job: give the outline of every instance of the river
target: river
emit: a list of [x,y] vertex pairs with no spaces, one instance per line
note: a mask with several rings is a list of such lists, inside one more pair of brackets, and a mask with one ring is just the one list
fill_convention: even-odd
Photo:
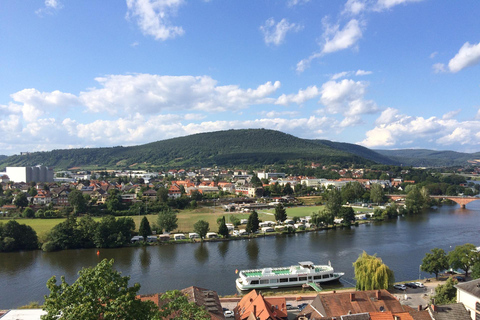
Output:
[[[112,249],[101,249],[98,257],[95,249],[71,250],[49,253],[38,251],[7,253],[0,253],[0,309],[15,308],[33,301],[43,302],[43,296],[48,293],[46,282],[52,275],[60,276],[65,275],[67,282],[72,283],[82,267],[93,266],[104,258],[115,260],[115,268],[124,274],[131,276],[130,285],[137,281],[142,285],[140,293],[155,293],[175,289],[180,289],[193,285],[214,290],[223,295],[235,293],[235,270],[292,265],[300,261],[310,260],[318,264],[327,264],[330,260],[336,271],[345,272],[341,285],[352,286],[354,273],[352,264],[364,250],[369,254],[377,254],[394,271],[397,282],[419,278],[419,266],[425,254],[435,247],[443,248],[447,252],[457,245],[468,243],[480,245],[480,200],[467,204],[467,209],[461,209],[457,206],[444,206],[415,217],[400,217],[394,221],[367,224],[345,229],[328,230],[290,235],[224,242],[169,245]],[[430,275],[421,272],[422,278]]]

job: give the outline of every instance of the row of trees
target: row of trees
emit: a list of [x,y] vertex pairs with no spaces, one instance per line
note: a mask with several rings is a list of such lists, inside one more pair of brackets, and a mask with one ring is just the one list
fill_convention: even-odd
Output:
[[432,249],[430,253],[427,253],[422,261],[421,270],[435,275],[437,280],[439,273],[450,268],[463,270],[465,272],[465,276],[468,277],[470,270],[473,270],[472,277],[475,278],[480,278],[480,253],[477,251],[475,245],[466,243],[466,244],[457,246],[447,254],[443,249],[437,248]]
[[14,220],[9,220],[6,224],[0,223],[0,252],[38,249],[38,238],[36,233],[31,227],[24,224],[20,224]]

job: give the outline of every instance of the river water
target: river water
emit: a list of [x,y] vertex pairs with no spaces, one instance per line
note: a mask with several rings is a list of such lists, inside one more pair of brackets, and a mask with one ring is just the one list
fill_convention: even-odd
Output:
[[[68,283],[72,283],[82,267],[93,266],[105,258],[115,260],[115,268],[124,274],[131,276],[130,285],[137,281],[142,285],[140,293],[155,293],[175,289],[181,289],[193,285],[214,290],[223,295],[235,293],[235,270],[295,265],[299,261],[310,260],[317,264],[327,264],[330,260],[336,271],[346,272],[340,286],[352,286],[354,273],[352,264],[364,250],[369,254],[377,254],[394,271],[396,281],[419,279],[419,267],[425,254],[435,247],[443,248],[447,252],[457,245],[471,243],[480,246],[480,200],[467,204],[467,209],[461,209],[457,206],[444,206],[416,217],[400,217],[394,221],[368,224],[348,229],[339,229],[273,237],[263,237],[255,239],[220,242],[112,249],[101,249],[98,257],[95,249],[71,250],[49,253],[37,251],[10,253],[0,253],[0,309],[15,308],[33,301],[43,302],[43,296],[48,293],[46,282],[52,275],[59,277],[64,274]],[[422,278],[430,275],[421,273]]]

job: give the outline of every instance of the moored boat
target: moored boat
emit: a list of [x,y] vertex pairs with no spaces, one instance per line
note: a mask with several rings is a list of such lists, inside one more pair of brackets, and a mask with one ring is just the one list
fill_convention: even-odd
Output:
[[238,289],[243,290],[274,288],[287,287],[296,287],[311,283],[319,284],[325,282],[338,280],[345,274],[343,273],[334,272],[334,270],[330,263],[327,265],[315,265],[310,261],[301,261],[298,265],[287,267],[269,268],[246,270],[241,270],[239,273],[239,278],[236,279],[236,285]]

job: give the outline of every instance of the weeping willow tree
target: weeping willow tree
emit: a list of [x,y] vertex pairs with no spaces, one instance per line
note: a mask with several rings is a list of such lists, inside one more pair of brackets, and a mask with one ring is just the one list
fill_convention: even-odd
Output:
[[386,289],[394,283],[394,274],[392,270],[382,262],[380,258],[375,255],[371,256],[364,251],[353,264],[355,272],[355,278],[357,282],[356,286],[356,290],[369,290]]

